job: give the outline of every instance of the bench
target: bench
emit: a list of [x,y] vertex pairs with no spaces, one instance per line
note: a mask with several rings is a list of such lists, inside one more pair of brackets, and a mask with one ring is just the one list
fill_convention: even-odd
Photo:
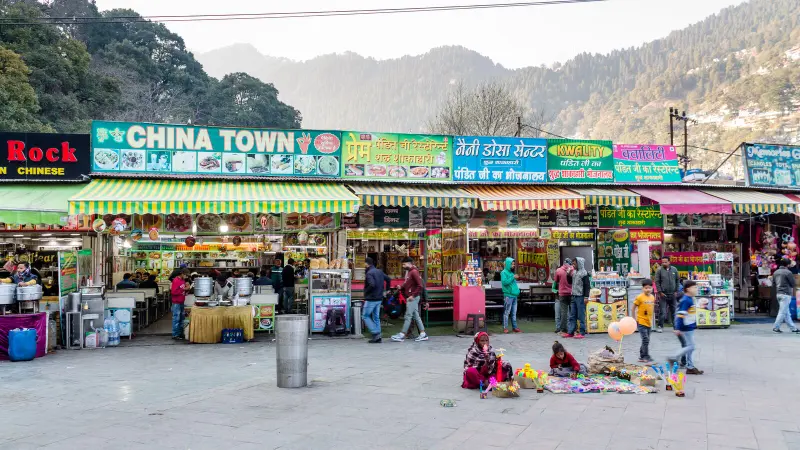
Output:
[[425,315],[424,322],[426,327],[432,325],[444,325],[453,323],[452,313],[448,321],[430,322],[430,318],[429,316],[431,312],[451,311],[454,309],[453,302],[453,291],[449,289],[426,290],[427,306],[424,311]]

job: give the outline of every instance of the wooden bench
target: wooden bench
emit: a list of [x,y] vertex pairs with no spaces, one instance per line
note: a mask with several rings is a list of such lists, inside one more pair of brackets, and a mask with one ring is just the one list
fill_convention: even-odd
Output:
[[429,316],[431,312],[451,311],[454,309],[453,300],[453,293],[452,289],[444,289],[430,290],[426,289],[427,306],[424,311],[425,316],[424,321],[426,327],[432,325],[444,325],[453,323],[451,314],[448,321],[430,322]]

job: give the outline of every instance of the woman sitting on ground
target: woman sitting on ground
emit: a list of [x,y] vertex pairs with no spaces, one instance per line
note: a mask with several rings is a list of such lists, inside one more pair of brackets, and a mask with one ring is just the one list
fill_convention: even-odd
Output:
[[[493,349],[489,344],[489,335],[485,332],[478,332],[475,337],[473,344],[468,350],[464,363],[464,368],[462,388],[471,389],[479,389],[481,381],[485,389],[491,377],[496,377],[497,371],[497,357]],[[503,381],[511,380],[513,376],[513,370],[511,365],[503,360],[502,365]]]

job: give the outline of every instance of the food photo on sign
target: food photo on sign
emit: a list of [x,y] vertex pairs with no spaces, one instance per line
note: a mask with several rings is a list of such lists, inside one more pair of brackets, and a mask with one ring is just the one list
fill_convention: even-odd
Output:
[[346,131],[342,133],[342,157],[343,161],[342,178],[385,179],[403,179],[413,181],[433,180],[438,181],[447,181],[451,180],[452,158],[452,139],[448,136],[372,133]]

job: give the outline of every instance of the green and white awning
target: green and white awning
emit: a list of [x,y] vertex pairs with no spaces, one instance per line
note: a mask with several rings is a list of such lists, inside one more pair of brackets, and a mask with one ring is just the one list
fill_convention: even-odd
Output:
[[316,213],[351,213],[357,211],[359,200],[343,185],[326,183],[205,181],[105,179],[93,181],[69,200],[69,214],[172,214],[241,213],[289,213],[293,212]]
[[795,213],[797,204],[786,196],[781,194],[764,192],[753,190],[706,189],[703,189],[705,193],[725,200],[731,203],[735,213],[757,214],[766,213]]
[[453,186],[441,186],[437,185],[429,186],[407,185],[370,185],[349,185],[350,189],[360,198],[362,205],[369,206],[378,206],[401,207],[407,206],[437,208],[466,207],[477,208],[477,196]]
[[0,222],[8,224],[32,224],[63,225],[68,214],[69,204],[69,199],[87,185],[83,184],[0,184]]
[[638,207],[641,203],[641,199],[640,195],[626,189],[618,188],[601,188],[593,187],[589,188],[573,187],[571,185],[569,189],[585,197],[587,206],[619,206]]

